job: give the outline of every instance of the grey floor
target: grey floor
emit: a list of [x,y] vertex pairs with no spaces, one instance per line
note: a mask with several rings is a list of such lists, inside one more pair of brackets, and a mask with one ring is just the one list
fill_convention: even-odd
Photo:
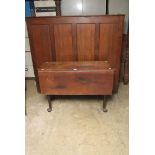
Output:
[[27,115],[25,119],[26,121],[26,155],[128,155],[128,143],[128,118],[129,114],[128,107],[128,85],[124,85],[123,83],[120,83],[119,92],[108,99],[108,104],[107,106],[108,110],[107,114],[102,112],[102,99],[99,97],[59,97],[54,100],[53,105],[53,111],[50,113],[47,112],[48,103],[45,97],[37,92],[35,82],[34,80],[27,80],[26,83],[27,90],[26,91],[26,97]]

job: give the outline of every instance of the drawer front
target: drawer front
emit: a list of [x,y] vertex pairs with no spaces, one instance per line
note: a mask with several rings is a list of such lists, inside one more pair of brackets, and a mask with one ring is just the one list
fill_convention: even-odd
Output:
[[110,95],[112,94],[113,80],[113,71],[101,72],[96,71],[94,72],[39,72],[39,80],[41,91],[41,93],[48,95],[48,94],[59,95]]

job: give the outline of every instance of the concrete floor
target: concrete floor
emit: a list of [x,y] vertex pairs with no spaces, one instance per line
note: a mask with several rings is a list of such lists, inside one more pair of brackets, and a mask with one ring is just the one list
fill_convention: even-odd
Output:
[[128,86],[121,83],[119,89],[118,93],[109,98],[107,107],[109,111],[106,113],[102,113],[102,99],[99,97],[69,97],[57,98],[53,103],[53,111],[50,113],[47,112],[48,103],[45,97],[37,92],[34,80],[27,80],[26,85],[27,89],[26,94],[27,116],[26,117],[26,155],[128,155],[129,148],[128,147],[128,113],[129,115],[128,106]]

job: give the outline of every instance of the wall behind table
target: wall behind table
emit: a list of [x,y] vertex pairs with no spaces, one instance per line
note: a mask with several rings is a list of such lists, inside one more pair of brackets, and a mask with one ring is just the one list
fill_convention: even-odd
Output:
[[[62,0],[61,5],[62,15],[105,15],[106,11],[106,0]],[[129,0],[109,0],[109,14],[125,14],[125,25],[124,32],[126,35],[128,28],[129,10]]]
[[109,0],[109,14],[125,14],[124,33],[127,34],[128,30],[129,13],[129,0]]
[[61,5],[62,15],[104,15],[106,11],[106,0],[62,0]]

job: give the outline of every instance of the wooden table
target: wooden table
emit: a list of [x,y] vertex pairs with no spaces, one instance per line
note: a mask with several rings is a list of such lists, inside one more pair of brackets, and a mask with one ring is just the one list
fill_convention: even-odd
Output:
[[48,111],[50,112],[52,109],[51,98],[51,94],[52,96],[59,95],[103,95],[104,97],[103,111],[107,111],[106,107],[105,96],[107,95],[111,95],[113,87],[114,71],[111,67],[108,61],[77,61],[79,62],[74,61],[70,61],[64,62],[66,61],[62,62],[46,62],[41,65],[38,69],[39,84],[40,86],[41,93],[48,96],[49,106]]

